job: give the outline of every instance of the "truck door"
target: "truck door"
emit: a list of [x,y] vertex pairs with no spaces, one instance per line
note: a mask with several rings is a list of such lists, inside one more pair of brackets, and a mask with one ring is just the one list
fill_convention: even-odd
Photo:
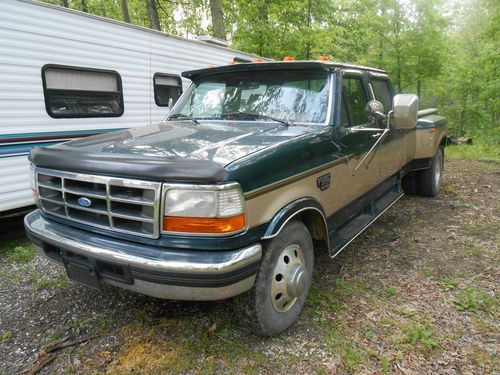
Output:
[[351,176],[346,176],[341,183],[346,185],[344,190],[353,200],[377,185],[380,180],[380,160],[376,149],[372,154],[355,172],[355,169],[366,154],[377,140],[377,136],[369,132],[352,132],[350,130],[356,127],[372,127],[371,122],[365,112],[365,107],[369,97],[368,92],[369,88],[366,83],[365,78],[361,72],[351,71],[347,71],[342,73],[342,77],[339,124],[339,139],[344,153],[347,157],[350,165]]
[[[384,180],[397,172],[402,168],[404,160],[404,131],[391,128],[389,132],[385,137],[380,146],[379,155],[381,180]],[[387,76],[379,74],[371,74],[370,85],[374,99],[382,103],[384,107],[384,113],[387,114],[392,108],[392,100],[394,95],[394,91],[391,83]],[[385,121],[380,120],[378,126],[382,128],[386,126]]]

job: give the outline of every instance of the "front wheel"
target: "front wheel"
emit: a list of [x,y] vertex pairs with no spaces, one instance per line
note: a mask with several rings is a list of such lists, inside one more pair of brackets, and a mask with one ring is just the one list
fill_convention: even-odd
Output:
[[236,305],[241,321],[257,334],[268,336],[279,334],[290,326],[296,319],[301,311],[308,294],[312,279],[314,258],[312,239],[305,225],[299,221],[292,221],[285,226],[280,234],[265,245],[260,267],[257,274],[255,284],[251,290],[235,299]]

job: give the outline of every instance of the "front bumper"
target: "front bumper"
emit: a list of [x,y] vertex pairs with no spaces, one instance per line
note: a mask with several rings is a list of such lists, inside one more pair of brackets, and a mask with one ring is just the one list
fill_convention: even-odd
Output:
[[262,246],[257,243],[248,247],[231,251],[219,251],[175,250],[123,241],[74,228],[46,218],[37,210],[25,216],[24,225],[29,238],[37,247],[42,255],[53,261],[65,264],[67,269],[69,264],[76,264],[80,267],[86,267],[94,273],[96,280],[155,297],[160,298],[186,300],[217,300],[229,298],[247,291],[253,286],[262,253]]

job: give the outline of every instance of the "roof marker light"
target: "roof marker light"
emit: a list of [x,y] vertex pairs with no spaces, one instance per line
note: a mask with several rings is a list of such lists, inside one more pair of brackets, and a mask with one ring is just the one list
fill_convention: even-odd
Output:
[[321,61],[328,61],[331,59],[327,56],[319,56],[318,60]]
[[256,58],[252,61],[257,62],[264,62],[264,60],[260,58]]
[[295,59],[293,57],[289,56],[285,56],[283,59],[283,61],[295,61]]

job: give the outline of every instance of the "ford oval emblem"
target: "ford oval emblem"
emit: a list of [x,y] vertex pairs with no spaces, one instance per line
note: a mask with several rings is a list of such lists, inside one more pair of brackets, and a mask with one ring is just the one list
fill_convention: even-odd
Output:
[[78,200],[78,204],[82,206],[87,207],[91,206],[92,202],[91,200],[85,197],[80,197]]

